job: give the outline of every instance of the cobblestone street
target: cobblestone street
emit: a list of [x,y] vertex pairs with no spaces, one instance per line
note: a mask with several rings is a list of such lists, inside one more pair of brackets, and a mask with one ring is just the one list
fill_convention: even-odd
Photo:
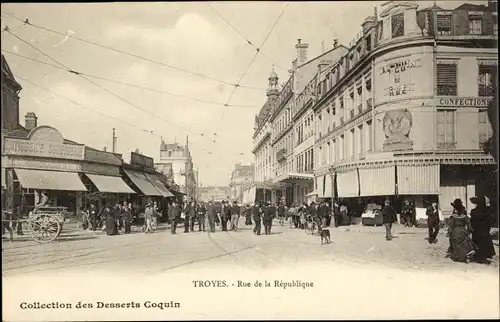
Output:
[[134,234],[109,237],[102,232],[65,230],[60,240],[46,244],[38,244],[25,237],[18,237],[13,243],[3,240],[3,272],[4,276],[44,271],[51,272],[92,267],[96,269],[111,270],[149,269],[151,272],[172,270],[179,267],[195,269],[209,265],[213,267],[224,267],[227,262],[248,268],[281,267],[311,261],[339,261],[355,265],[368,265],[375,264],[396,268],[414,270],[454,270],[475,273],[485,272],[498,273],[498,254],[490,266],[454,263],[444,255],[448,245],[444,233],[440,235],[438,243],[430,246],[425,239],[427,230],[420,228],[407,228],[397,225],[393,229],[396,237],[390,243],[384,239],[384,227],[368,227],[359,225],[347,227],[331,228],[332,245],[320,245],[320,237],[310,236],[300,229],[291,229],[286,225],[282,227],[275,222],[272,236],[254,236],[249,225],[236,232],[222,232],[218,229],[215,234],[196,232],[183,234],[183,226],[179,227],[177,235],[171,235],[164,224],[153,234],[140,233],[140,227],[135,227]]

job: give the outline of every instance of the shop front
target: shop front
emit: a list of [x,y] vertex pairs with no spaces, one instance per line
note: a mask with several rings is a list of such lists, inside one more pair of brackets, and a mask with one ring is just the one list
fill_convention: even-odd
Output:
[[303,198],[299,198],[298,192],[298,188],[309,187],[313,185],[314,179],[314,175],[307,173],[302,173],[290,172],[275,178],[276,183],[279,187],[276,191],[276,202],[279,202],[281,200],[285,200],[287,207],[291,207],[294,203],[298,203]]
[[40,126],[33,129],[26,138],[4,137],[2,144],[2,173],[4,173],[6,193],[5,200],[5,208],[10,209],[20,214],[25,214],[34,209],[35,205],[46,205],[66,207],[68,212],[75,215],[79,215],[81,210],[83,193],[87,190],[79,175],[81,171],[81,164],[84,158],[84,145],[65,140],[59,131],[49,126]]
[[96,207],[100,213],[105,206],[113,206],[117,203],[130,200],[130,196],[136,193],[121,177],[120,170],[123,161],[120,155],[108,152],[85,147],[84,161],[81,166],[82,174],[82,180],[89,191],[85,194],[84,203],[84,207],[88,207],[92,202]]

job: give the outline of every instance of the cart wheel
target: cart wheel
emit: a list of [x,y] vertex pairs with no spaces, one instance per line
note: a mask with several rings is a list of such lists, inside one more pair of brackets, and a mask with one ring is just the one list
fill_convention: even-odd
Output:
[[57,238],[60,234],[62,229],[61,224],[57,219],[52,216],[48,215],[40,215],[28,221],[28,231],[32,239],[40,243],[50,242]]

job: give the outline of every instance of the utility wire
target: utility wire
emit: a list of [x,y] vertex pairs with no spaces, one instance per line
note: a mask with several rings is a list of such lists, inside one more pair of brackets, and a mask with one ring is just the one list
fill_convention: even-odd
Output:
[[265,38],[262,43],[257,49],[256,47],[256,52],[253,57],[249,64],[242,75],[239,80],[234,86],[234,88],[229,97],[225,105],[215,132],[214,135],[215,137],[218,133],[218,131],[221,124],[227,108],[239,85],[246,75],[246,74],[254,62],[259,53],[273,31],[275,27],[280,20],[282,16],[287,8],[289,4],[289,2],[287,2],[287,3],[282,10],[280,14],[276,20]]
[[258,51],[261,55],[265,57],[272,63],[283,71],[287,71],[281,67],[274,61],[269,57],[262,52],[263,51],[257,50],[260,49],[256,46],[246,37],[232,24],[214,8],[208,3],[207,2],[207,6],[217,15],[223,20],[241,37],[251,46]]
[[78,72],[73,70],[64,64],[53,58],[27,41],[18,36],[9,30],[8,33],[12,35],[19,40],[24,43],[28,45],[49,59],[53,61],[59,65],[67,69],[67,71],[76,75],[82,78],[88,82],[101,89],[120,100],[127,104],[140,110],[148,114],[157,119],[161,120],[166,123],[173,126],[185,131],[203,137],[205,136],[201,133],[197,133],[191,130],[159,117],[156,115],[131,102],[109,90],[97,83],[84,76]]
[[[82,72],[77,72],[78,74],[86,76],[92,78],[114,83],[126,86],[154,92],[159,94],[163,94],[180,98],[185,99],[197,101],[209,104],[223,106],[224,103],[206,100],[199,98],[187,96],[160,90],[139,85],[124,82],[112,79],[94,75],[89,74]],[[66,68],[52,64],[39,60],[16,53],[6,50],[2,49],[2,52],[22,58],[30,61],[49,66],[53,68],[63,70],[69,73],[74,73],[66,69]],[[257,106],[239,105],[230,105],[231,107],[252,108],[258,108]]]
[[[64,37],[68,37],[76,40],[112,51],[125,55],[139,59],[162,66],[176,70],[195,76],[207,79],[224,84],[233,86],[236,84],[213,77],[199,73],[187,70],[183,68],[175,66],[158,61],[145,57],[132,53],[128,52],[112,47],[98,43],[94,41],[82,38],[76,36],[50,29],[46,27],[39,25],[34,24],[29,21],[29,19],[22,20],[13,14],[6,11],[2,12],[17,20],[25,23],[25,24],[47,32],[53,33]],[[250,89],[265,91],[265,89],[244,85],[239,85],[240,87]]]

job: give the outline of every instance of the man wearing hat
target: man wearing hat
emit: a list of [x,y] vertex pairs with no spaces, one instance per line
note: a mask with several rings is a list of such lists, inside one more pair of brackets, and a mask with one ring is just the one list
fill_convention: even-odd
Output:
[[253,217],[255,224],[253,231],[256,235],[260,235],[261,233],[261,214],[262,212],[261,205],[257,203],[252,208]]
[[176,230],[179,219],[180,221],[181,214],[181,210],[176,200],[174,200],[171,205],[168,209],[169,218],[171,227],[171,234],[176,234]]
[[439,211],[436,202],[432,202],[430,206],[427,209],[426,213],[427,217],[428,231],[428,241],[430,244],[438,242],[437,241],[436,237],[437,238],[439,231],[440,220],[439,215]]
[[385,226],[386,234],[386,240],[389,241],[393,239],[392,232],[391,234],[392,225],[394,222],[396,217],[396,213],[395,209],[391,206],[390,201],[387,199],[382,210],[383,225]]
[[217,206],[215,205],[213,200],[210,200],[208,204],[207,210],[208,222],[209,226],[209,230],[211,233],[215,233],[215,227],[218,216],[217,213]]
[[275,214],[275,208],[273,207],[272,206],[270,202],[269,201],[263,211],[263,222],[266,236],[271,234],[272,221]]
[[227,224],[230,218],[230,209],[229,202],[222,201],[221,212],[221,227],[222,231],[227,231]]
[[145,233],[152,233],[153,231],[152,223],[153,217],[153,210],[152,206],[150,202],[149,201],[146,205],[145,214]]
[[237,201],[235,200],[230,210],[231,216],[230,230],[235,231],[239,230],[238,229],[238,225],[241,209],[241,207],[239,206]]
[[486,197],[481,196],[479,197],[474,197],[470,199],[471,203],[476,204],[475,208],[471,210],[470,219],[472,230],[472,240],[478,248],[476,253],[474,256],[474,260],[479,263],[483,263],[488,264],[490,259],[496,254],[493,243],[492,237],[490,231],[494,223],[494,219],[492,216],[492,210],[487,205]]

